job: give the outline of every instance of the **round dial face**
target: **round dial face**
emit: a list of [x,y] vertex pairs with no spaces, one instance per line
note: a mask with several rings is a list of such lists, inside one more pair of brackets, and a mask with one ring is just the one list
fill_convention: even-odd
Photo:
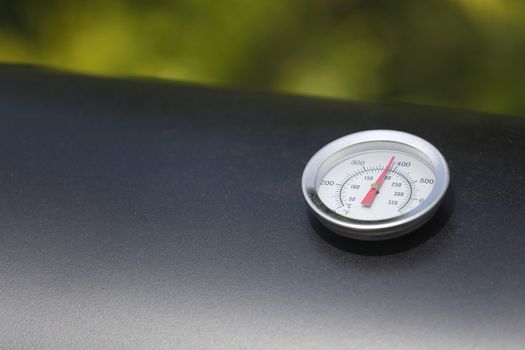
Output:
[[318,218],[326,227],[337,233],[353,238],[365,240],[377,240],[393,238],[413,231],[429,220],[436,211],[447,190],[449,183],[449,171],[445,159],[432,144],[416,136],[404,132],[389,130],[370,130],[347,135],[331,142],[318,151],[309,161],[303,173],[302,184],[303,194],[307,203]]
[[403,152],[384,150],[375,150],[354,154],[336,164],[326,172],[319,183],[317,191],[319,197],[326,207],[340,215],[354,220],[375,221],[390,219],[404,214],[420,205],[430,193],[435,183],[435,175],[431,168],[422,160],[412,155]]

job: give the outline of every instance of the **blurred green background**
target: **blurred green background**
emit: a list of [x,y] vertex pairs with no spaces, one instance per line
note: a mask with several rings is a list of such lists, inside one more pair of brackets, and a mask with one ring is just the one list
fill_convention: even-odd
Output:
[[36,63],[69,70],[107,75],[148,76],[217,85],[241,87],[368,101],[403,101],[525,116],[525,75],[523,64],[525,53],[525,2],[498,0],[317,0],[94,0],[84,1],[62,0],[0,0],[0,62]]

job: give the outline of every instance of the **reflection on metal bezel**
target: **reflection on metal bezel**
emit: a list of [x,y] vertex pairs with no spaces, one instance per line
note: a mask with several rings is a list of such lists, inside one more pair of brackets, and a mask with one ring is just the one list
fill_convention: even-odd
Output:
[[[445,159],[442,155],[433,145],[421,138],[408,133],[390,130],[371,130],[351,134],[340,138],[328,144],[316,153],[307,164],[303,173],[302,182],[302,190],[307,203],[314,213],[326,227],[337,233],[349,237],[362,240],[379,240],[393,238],[413,231],[430,219],[437,209],[447,190],[449,183],[449,170]],[[351,219],[336,213],[324,205],[317,194],[317,188],[322,176],[335,164],[350,155],[365,149],[382,149],[386,147],[408,153],[416,157],[430,166],[436,176],[436,182],[428,197],[418,206],[402,215],[390,219],[377,221],[362,221]]]

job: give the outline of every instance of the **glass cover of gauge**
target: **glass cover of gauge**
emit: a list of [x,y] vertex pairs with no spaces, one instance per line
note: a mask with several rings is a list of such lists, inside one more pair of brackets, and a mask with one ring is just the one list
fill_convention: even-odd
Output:
[[331,142],[314,155],[305,168],[302,184],[305,198],[310,207],[325,226],[338,233],[357,239],[372,240],[391,238],[413,231],[429,219],[435,211],[447,190],[449,182],[449,171],[445,159],[435,147],[419,137],[403,132],[388,130],[372,130],[352,134]]

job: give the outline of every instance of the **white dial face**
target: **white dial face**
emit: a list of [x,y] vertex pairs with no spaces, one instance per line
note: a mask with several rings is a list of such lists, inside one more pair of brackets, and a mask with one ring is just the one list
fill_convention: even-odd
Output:
[[354,154],[344,159],[329,169],[318,184],[317,193],[324,205],[338,214],[354,220],[369,221],[377,221],[391,219],[402,215],[422,204],[432,190],[436,181],[435,173],[426,162],[413,155],[404,152],[383,150],[372,150]]

